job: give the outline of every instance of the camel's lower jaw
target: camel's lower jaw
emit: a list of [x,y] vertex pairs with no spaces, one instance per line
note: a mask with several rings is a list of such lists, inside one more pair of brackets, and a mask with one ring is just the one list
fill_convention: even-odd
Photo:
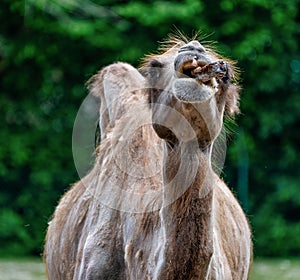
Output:
[[212,78],[209,82],[205,83],[205,84],[201,82],[194,79],[188,78],[182,78],[177,80],[176,80],[173,85],[173,90],[175,97],[181,101],[186,102],[192,103],[199,102],[204,102],[210,99],[218,90],[218,84],[215,78]]

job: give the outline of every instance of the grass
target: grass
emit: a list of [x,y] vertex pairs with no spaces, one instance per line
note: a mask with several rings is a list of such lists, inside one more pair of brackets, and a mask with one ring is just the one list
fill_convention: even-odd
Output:
[[[296,260],[282,259],[278,260],[270,259],[256,259],[254,263],[251,271],[250,280],[298,280],[300,273],[300,260]],[[37,259],[15,260],[9,260],[0,260],[0,280],[47,280],[44,272],[44,267],[41,260]]]
[[256,259],[252,267],[250,276],[250,280],[300,280],[300,260],[280,259]]
[[39,259],[27,259],[23,260],[23,259],[18,260],[10,259],[3,259],[1,260],[0,261],[0,280],[46,280],[44,265],[43,265],[41,260]]

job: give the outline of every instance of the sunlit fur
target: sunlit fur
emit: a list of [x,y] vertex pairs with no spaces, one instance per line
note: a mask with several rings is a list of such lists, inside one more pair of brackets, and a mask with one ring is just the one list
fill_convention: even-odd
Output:
[[[171,65],[164,65],[163,71],[170,71],[179,47],[188,42],[178,38],[173,38],[166,43],[160,54],[147,56],[141,68],[141,73],[126,63],[115,63],[103,69],[90,80],[88,85],[90,92],[101,99],[100,117],[101,141],[97,151],[97,157],[93,168],[89,174],[74,185],[61,199],[49,224],[45,245],[44,258],[49,279],[54,280],[83,279],[199,279],[236,280],[247,279],[252,256],[251,234],[247,220],[239,204],[223,181],[214,172],[211,165],[211,149],[213,142],[218,135],[214,135],[206,141],[207,146],[194,149],[201,141],[202,134],[196,131],[197,141],[193,143],[179,139],[175,141],[166,134],[166,139],[160,139],[151,124],[154,115],[149,104],[151,77],[151,61],[154,59]],[[218,104],[219,119],[223,120],[223,113],[233,116],[238,110],[238,96],[239,88],[233,79],[232,84],[221,87],[221,92],[226,98],[210,104]],[[206,47],[207,51],[216,59],[223,59],[212,50]],[[188,111],[183,111],[184,116],[189,120]],[[155,81],[155,83],[165,84],[169,81]],[[141,119],[145,125],[138,126]],[[230,65],[234,68],[230,61],[226,60]],[[154,94],[164,94],[160,91]],[[221,127],[214,131],[221,131]]]

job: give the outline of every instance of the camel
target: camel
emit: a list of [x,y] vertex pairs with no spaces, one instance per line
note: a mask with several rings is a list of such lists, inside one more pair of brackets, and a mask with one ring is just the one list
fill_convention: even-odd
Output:
[[158,54],[148,55],[139,69],[122,62],[115,63],[104,68],[89,80],[88,87],[91,93],[101,99],[100,116],[101,142],[97,149],[94,168],[62,197],[49,224],[45,243],[44,256],[48,278],[52,280],[85,279],[162,279],[202,279],[235,280],[248,279],[252,256],[251,231],[246,216],[233,194],[212,167],[212,151],[216,140],[222,129],[224,118],[233,118],[239,110],[238,105],[240,88],[237,84],[237,69],[233,62],[220,56],[208,46],[203,46],[197,39],[172,38],[163,46]]

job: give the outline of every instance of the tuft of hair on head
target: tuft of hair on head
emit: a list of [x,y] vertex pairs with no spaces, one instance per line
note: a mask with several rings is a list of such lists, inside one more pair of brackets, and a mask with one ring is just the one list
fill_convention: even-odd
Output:
[[215,42],[206,40],[210,35],[208,35],[201,31],[197,31],[193,33],[191,37],[185,34],[176,27],[174,27],[174,31],[173,31],[167,35],[166,39],[162,41],[158,42],[160,46],[158,50],[160,54],[161,53],[165,53],[173,49],[177,50],[182,46],[190,42],[190,41],[197,40],[206,47],[207,44],[207,48],[212,49],[210,45],[214,45],[214,43]]
[[172,48],[178,48],[185,44],[187,44],[190,40],[190,38],[186,35],[181,32],[182,31],[177,30],[176,32],[169,33],[167,37],[167,38],[160,42],[159,41],[160,46],[159,51],[164,52]]
[[176,52],[181,47],[189,42],[198,38],[201,33],[196,31],[192,37],[188,36],[178,29],[178,28],[174,27],[174,31],[168,34],[166,38],[161,41],[158,41],[159,46],[157,52],[148,54],[146,55],[141,60],[141,68],[147,66],[148,62],[152,59],[158,58],[163,55],[167,55]]

